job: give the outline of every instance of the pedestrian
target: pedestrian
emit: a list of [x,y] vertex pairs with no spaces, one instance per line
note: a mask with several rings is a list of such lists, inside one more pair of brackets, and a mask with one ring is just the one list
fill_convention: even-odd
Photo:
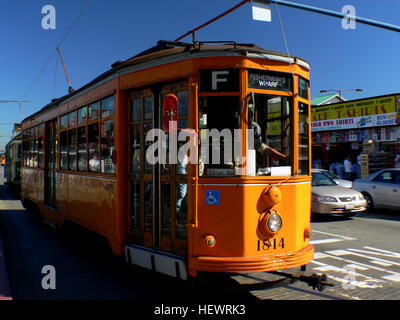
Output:
[[358,164],[357,162],[354,162],[352,163],[351,172],[353,182],[357,177],[358,169]]
[[334,174],[337,175],[337,171],[336,162],[332,162],[329,168],[329,171]]
[[342,163],[338,161],[336,163],[337,176],[338,175],[340,179],[343,179],[344,177],[344,168]]
[[348,180],[352,180],[352,166],[351,157],[349,156],[347,156],[343,163],[344,169],[344,179]]

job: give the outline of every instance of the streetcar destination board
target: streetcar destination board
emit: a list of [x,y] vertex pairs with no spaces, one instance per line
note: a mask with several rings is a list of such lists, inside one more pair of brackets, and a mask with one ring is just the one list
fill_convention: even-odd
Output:
[[280,73],[272,72],[257,70],[248,70],[248,87],[255,89],[273,90],[286,91],[292,91],[292,85],[291,76],[286,74]]

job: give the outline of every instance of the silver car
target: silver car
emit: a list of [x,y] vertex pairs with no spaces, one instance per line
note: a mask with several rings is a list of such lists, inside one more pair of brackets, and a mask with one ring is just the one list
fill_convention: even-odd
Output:
[[365,178],[353,181],[353,188],[361,192],[367,200],[367,205],[368,211],[377,208],[400,209],[400,168],[392,168],[390,169],[383,169],[372,174]]
[[325,169],[312,169],[312,172],[319,172],[325,175],[331,179],[337,184],[344,187],[348,188],[352,188],[352,181],[348,180],[342,179],[333,173]]
[[323,174],[319,172],[312,172],[312,197],[311,209],[313,213],[330,214],[341,214],[347,216],[353,216],[355,213],[365,211],[367,206],[367,202],[362,194],[358,191],[337,185],[334,181]]

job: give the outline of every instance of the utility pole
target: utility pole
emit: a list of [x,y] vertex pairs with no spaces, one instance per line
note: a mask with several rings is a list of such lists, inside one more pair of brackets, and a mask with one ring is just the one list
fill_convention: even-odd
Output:
[[20,103],[25,102],[31,102],[27,100],[0,100],[0,103],[18,103],[21,115],[21,122],[23,119],[23,115],[22,104]]

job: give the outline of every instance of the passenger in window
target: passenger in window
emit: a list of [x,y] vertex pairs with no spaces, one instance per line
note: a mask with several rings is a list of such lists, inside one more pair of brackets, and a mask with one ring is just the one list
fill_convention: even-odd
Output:
[[95,172],[99,172],[100,166],[100,162],[98,158],[98,154],[97,153],[93,153],[92,155],[92,159],[89,162],[89,167],[90,171]]
[[33,158],[33,166],[34,168],[38,168],[38,158],[36,154]]

